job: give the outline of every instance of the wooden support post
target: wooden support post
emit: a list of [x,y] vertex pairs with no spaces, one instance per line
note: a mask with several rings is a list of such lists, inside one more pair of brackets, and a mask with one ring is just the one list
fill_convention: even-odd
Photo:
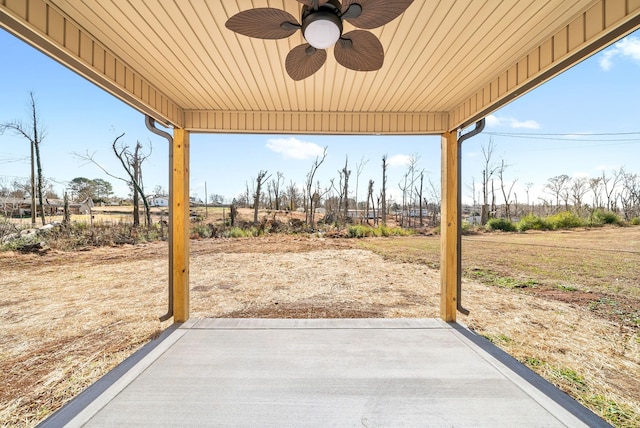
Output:
[[441,186],[441,259],[440,271],[441,281],[441,293],[440,316],[445,322],[455,322],[457,306],[457,286],[461,278],[461,252],[459,234],[461,229],[460,216],[461,185],[460,180],[460,148],[457,137],[457,130],[442,135],[441,168],[442,181]]
[[186,322],[189,318],[189,237],[190,217],[189,194],[189,132],[183,129],[175,128],[174,132],[173,141],[170,151],[170,169],[169,190],[170,194],[169,229],[169,278],[173,293],[173,312],[174,322]]

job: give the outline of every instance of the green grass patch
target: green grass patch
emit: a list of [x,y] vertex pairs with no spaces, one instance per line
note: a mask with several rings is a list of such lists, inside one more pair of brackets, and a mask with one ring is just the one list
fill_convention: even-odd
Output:
[[408,236],[414,234],[413,231],[396,227],[389,227],[382,225],[375,227],[364,225],[354,225],[348,227],[347,231],[349,238],[381,237],[398,236]]
[[232,227],[222,233],[222,236],[229,238],[245,238],[261,236],[261,232],[257,227],[252,227],[245,229],[238,227]]
[[542,360],[541,360],[536,357],[525,357],[523,361],[524,363],[530,367],[539,367],[545,364],[546,363]]
[[493,271],[485,269],[476,268],[468,272],[468,276],[485,284],[499,286],[501,287],[514,289],[519,288],[526,288],[534,286],[538,284],[537,281],[529,279],[520,279],[501,275]]
[[561,284],[557,286],[557,288],[563,291],[573,292],[578,290],[576,287],[562,284]]
[[574,370],[569,368],[563,367],[555,367],[551,366],[549,371],[552,377],[558,380],[562,384],[569,385],[571,389],[576,390],[581,392],[585,392],[589,390],[589,388],[584,377],[579,374]]
[[613,400],[600,395],[581,396],[583,403],[602,415],[605,419],[616,427],[625,428],[635,428],[640,426],[640,415],[636,413],[633,409],[626,405],[620,404]]

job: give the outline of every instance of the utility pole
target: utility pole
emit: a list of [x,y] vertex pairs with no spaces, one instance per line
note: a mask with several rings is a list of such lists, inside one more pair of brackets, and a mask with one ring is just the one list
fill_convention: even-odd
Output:
[[207,188],[207,184],[206,180],[204,184],[205,190],[205,219],[208,219],[208,197]]

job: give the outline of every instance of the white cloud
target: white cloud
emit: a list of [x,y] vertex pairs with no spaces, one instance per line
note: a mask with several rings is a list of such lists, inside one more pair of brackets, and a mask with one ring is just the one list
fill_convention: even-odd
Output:
[[493,115],[490,115],[485,118],[485,122],[488,127],[497,127],[501,125],[500,120],[497,116]]
[[315,143],[302,141],[292,137],[288,138],[278,138],[268,139],[267,142],[266,147],[274,152],[282,154],[285,159],[289,158],[292,159],[306,159],[313,158],[317,156],[322,156],[324,149]]
[[640,38],[630,36],[621,40],[603,52],[599,60],[599,64],[602,69],[606,71],[610,70],[613,65],[613,59],[617,57],[629,58],[635,61],[640,61]]
[[412,157],[408,155],[398,154],[391,157],[387,160],[389,166],[394,167],[405,167],[409,165],[411,161]]
[[486,125],[489,127],[507,127],[515,129],[539,129],[540,127],[539,123],[534,120],[528,120],[522,121],[512,117],[504,117],[492,115],[486,116]]

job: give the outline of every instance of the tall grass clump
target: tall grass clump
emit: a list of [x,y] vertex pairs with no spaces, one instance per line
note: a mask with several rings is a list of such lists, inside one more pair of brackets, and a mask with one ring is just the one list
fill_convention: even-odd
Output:
[[407,236],[415,233],[410,230],[403,229],[398,227],[389,227],[382,225],[375,227],[364,225],[352,225],[347,228],[347,233],[350,238],[380,237],[399,236]]
[[560,229],[568,229],[582,227],[586,226],[586,221],[580,217],[575,214],[568,211],[564,211],[547,218],[547,221],[551,228],[555,230]]
[[258,237],[264,235],[264,230],[259,229],[259,228],[254,226],[247,228],[235,227],[225,230],[222,234],[223,237],[230,238],[241,238]]
[[599,225],[622,225],[622,219],[616,213],[602,209],[598,209],[593,213],[592,218],[592,224]]
[[553,228],[546,219],[537,216],[533,214],[529,214],[521,219],[518,225],[518,229],[523,232],[529,230],[549,230]]
[[491,231],[497,231],[512,232],[517,231],[517,227],[514,223],[507,219],[498,218],[494,218],[487,221],[486,228]]

